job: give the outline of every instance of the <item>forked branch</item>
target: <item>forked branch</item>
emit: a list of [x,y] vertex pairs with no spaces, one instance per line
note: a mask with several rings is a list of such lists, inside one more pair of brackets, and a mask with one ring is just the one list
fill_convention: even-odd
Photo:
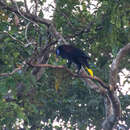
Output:
[[110,78],[109,84],[110,90],[109,88],[108,94],[105,101],[106,103],[105,102],[106,114],[106,118],[103,123],[102,125],[104,130],[111,130],[118,121],[120,119],[121,115],[121,107],[119,99],[115,91],[116,91],[117,76],[118,68],[121,62],[121,61],[125,55],[129,52],[130,52],[130,43],[129,43],[126,45],[122,48],[121,48],[116,57],[113,61],[111,67],[110,73],[110,77],[109,80]]
[[116,57],[113,61],[111,67],[110,74],[110,78],[108,79],[110,79],[109,83],[112,88],[113,86],[113,90],[114,89],[118,88],[116,87],[117,79],[117,74],[119,66],[123,57],[129,52],[130,52],[130,43],[127,44],[127,45],[122,48],[121,48]]

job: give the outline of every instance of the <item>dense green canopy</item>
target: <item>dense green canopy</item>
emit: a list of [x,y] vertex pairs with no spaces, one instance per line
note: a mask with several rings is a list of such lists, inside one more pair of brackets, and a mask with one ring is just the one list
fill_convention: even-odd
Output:
[[[102,129],[100,128],[105,116],[104,99],[102,95],[93,90],[79,78],[74,77],[64,69],[52,68],[51,67],[43,68],[32,67],[27,63],[46,64],[57,65],[57,66],[66,64],[66,61],[60,58],[57,62],[55,55],[55,47],[59,44],[63,44],[63,42],[58,40],[57,36],[50,28],[50,20],[46,21],[47,25],[42,20],[47,12],[42,8],[46,0],[31,0],[32,6],[28,9],[25,1],[21,1],[16,3],[1,1],[0,6],[0,129],[5,127],[9,129],[15,128],[16,129],[24,127],[26,129],[38,130],[43,128],[45,130],[56,128],[56,130],[61,130],[64,128],[72,130],[78,129],[81,130],[85,130],[86,127],[98,130]],[[130,27],[129,29],[130,21],[130,3],[126,0],[96,0],[93,4],[92,0],[55,0],[54,4],[48,6],[53,8],[54,12],[51,18],[56,29],[64,39],[70,44],[72,44],[86,52],[91,58],[91,68],[94,72],[94,75],[98,77],[107,84],[109,84],[109,80],[110,68],[113,60],[117,55],[120,49],[130,42]],[[125,121],[127,127],[130,128],[130,103],[130,93],[123,94],[121,90],[124,89],[124,84],[130,84],[130,58],[130,52],[123,59],[120,64],[118,74],[124,74],[125,80],[122,81],[122,77],[118,77],[117,84],[119,85],[118,92],[122,110],[122,116],[120,120]],[[74,64],[70,69],[74,73],[76,68]],[[25,14],[28,10],[34,15],[29,15],[29,13]],[[127,74],[122,71],[125,68],[129,74]],[[58,83],[59,90],[56,90],[55,88]],[[58,126],[54,121],[61,122]],[[37,14],[36,18],[32,16]]]

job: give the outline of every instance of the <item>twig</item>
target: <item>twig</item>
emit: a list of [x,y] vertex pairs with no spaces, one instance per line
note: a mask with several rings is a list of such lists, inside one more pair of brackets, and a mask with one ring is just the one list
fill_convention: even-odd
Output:
[[12,72],[5,73],[1,73],[0,76],[3,76],[4,77],[12,75],[22,69],[22,67],[17,67],[19,68],[15,68]]
[[15,4],[17,8],[17,10],[22,17],[27,20],[37,25],[38,27],[39,25],[37,23],[29,19],[23,15],[18,6],[16,2],[15,3]]
[[27,26],[26,24],[25,34],[25,38],[28,44],[31,42],[29,41],[27,36],[28,28],[31,22],[28,22]]
[[17,39],[10,34],[8,33],[10,32],[2,32],[0,31],[1,34],[3,34],[3,33],[8,35],[9,37],[18,42],[22,44],[23,45],[25,45],[24,42],[21,41]]

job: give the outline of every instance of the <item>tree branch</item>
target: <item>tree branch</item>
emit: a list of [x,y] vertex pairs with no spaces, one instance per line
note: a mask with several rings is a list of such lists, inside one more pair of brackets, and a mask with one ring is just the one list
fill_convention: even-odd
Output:
[[[89,76],[87,75],[86,71],[82,68],[80,75],[72,73],[67,67],[60,65],[61,66],[57,66],[49,64],[33,64],[27,63],[31,66],[36,67],[42,67],[46,68],[50,67],[48,68],[59,69],[63,69],[71,75],[71,76],[84,79],[90,86],[91,88],[96,90],[96,91],[101,93],[102,94],[106,93],[106,91],[108,88],[108,87],[99,77],[93,76],[95,77]],[[97,81],[101,86],[102,87],[98,87],[93,81]]]
[[5,73],[1,73],[0,76],[2,77],[6,77],[12,75],[22,69],[22,66],[21,66],[17,68],[16,68],[11,72]]
[[114,91],[117,87],[116,86],[117,80],[117,76],[118,68],[120,64],[123,57],[129,52],[130,52],[130,43],[129,43],[121,49],[120,50],[117,55],[115,59],[113,61],[111,67],[110,74],[109,78],[110,76],[110,82],[109,80],[110,88],[111,86]]
[[27,3],[27,0],[24,0],[24,4],[25,6],[26,12],[30,12],[29,11]]
[[[110,77],[109,86],[113,89],[109,89],[107,85],[99,78],[95,76],[93,77],[87,75],[84,69],[81,69],[81,71],[80,75],[74,74],[67,68],[63,66],[57,66],[46,64],[29,64],[30,65],[34,67],[44,67],[44,68],[48,67],[56,69],[65,69],[71,76],[81,78],[93,89],[97,92],[98,92],[105,95],[106,99],[105,101],[106,103],[106,107],[105,105],[106,111],[106,118],[103,124],[103,129],[106,130],[111,130],[116,123],[119,119],[121,114],[121,110],[119,98],[117,96],[115,92],[117,80],[117,73],[119,65],[123,57],[126,53],[130,51],[130,43],[128,44],[120,50],[116,57],[113,61],[110,72]],[[12,7],[14,6],[9,6],[5,3],[1,1],[0,2],[0,7],[2,7],[4,9],[8,10],[28,19],[37,23],[40,23],[46,25],[48,28],[49,26],[49,32],[51,32],[51,33],[56,40],[57,41],[61,42],[64,44],[68,44],[61,34],[58,32],[57,31],[52,21],[42,18],[39,17],[30,13],[19,10],[18,12],[17,8]],[[20,70],[20,68],[16,68],[15,70],[9,73],[6,73],[0,74],[0,76],[8,76],[13,74],[19,70]],[[45,58],[45,63],[47,62],[49,56],[48,55],[50,53],[47,53],[47,56]],[[93,81],[97,81],[102,87],[100,87]],[[43,58],[40,58],[40,60],[43,60]],[[81,31],[80,33],[82,33]]]
[[53,33],[53,37],[57,39],[56,40],[63,43],[64,44],[68,44],[68,43],[62,36],[59,32],[58,33],[53,23],[53,21],[43,18],[40,17],[27,12],[25,12],[13,7],[14,6],[9,6],[4,3],[1,1],[0,2],[0,7],[2,7],[4,9],[8,10],[17,14],[31,21],[32,22],[34,22],[46,25],[48,28],[49,26],[49,31],[50,31],[52,35]]
[[8,10],[17,14],[21,16],[21,14],[25,17],[35,22],[45,24],[47,26],[49,26],[52,22],[52,21],[47,19],[41,18],[37,16],[30,13],[19,10],[21,11],[19,12],[16,7],[15,9],[13,6],[9,6],[4,3],[1,1],[0,2],[0,7],[2,7],[4,9]]
[[21,43],[22,46],[25,46],[24,42],[21,41],[12,36],[9,32],[1,32],[0,30],[0,34],[6,34],[13,40],[19,43]]
[[103,123],[102,126],[104,130],[111,130],[113,127],[117,122],[120,119],[121,115],[121,107],[119,99],[115,91],[116,90],[117,76],[118,68],[123,57],[129,52],[130,52],[130,43],[127,44],[127,45],[122,48],[121,48],[116,57],[113,61],[111,66],[110,75],[110,79],[109,84],[110,88],[108,92],[108,96],[105,101],[106,103],[105,102],[106,114],[106,118]]

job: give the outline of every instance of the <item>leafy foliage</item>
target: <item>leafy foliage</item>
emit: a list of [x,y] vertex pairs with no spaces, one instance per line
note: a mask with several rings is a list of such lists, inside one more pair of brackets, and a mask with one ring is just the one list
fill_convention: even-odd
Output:
[[[87,125],[90,129],[92,125],[98,130],[102,129],[101,128],[100,124],[105,114],[103,99],[100,95],[86,87],[83,81],[77,78],[73,78],[64,70],[51,69],[49,68],[44,70],[42,77],[37,81],[35,76],[32,72],[33,68],[29,67],[26,63],[22,70],[17,72],[12,75],[5,77],[0,76],[0,123],[1,129],[5,126],[10,129],[14,128],[17,129],[20,125],[17,126],[16,122],[19,118],[24,120],[23,124],[26,129],[32,128],[33,129],[51,129],[55,127],[58,130],[62,129],[64,127],[71,130],[77,129],[85,130]],[[129,36],[130,31],[129,24],[129,2],[126,0],[98,0],[93,13],[89,10],[92,5],[91,0],[86,1],[84,0],[56,0],[55,2],[56,6],[53,17],[53,21],[55,24],[58,31],[61,32],[64,37],[71,44],[73,44],[91,55],[91,67],[94,72],[94,75],[98,76],[107,83],[109,82],[109,71],[110,65],[120,49],[130,41]],[[53,40],[48,31],[49,29],[44,25],[37,26],[36,24],[29,21],[23,17],[18,16],[19,23],[16,24],[14,13],[8,11],[0,8],[0,73],[12,72],[16,68],[22,65],[25,61],[29,61],[30,59],[34,59],[33,63],[37,62],[41,50]],[[124,112],[121,120],[125,120],[128,127],[130,127],[129,105],[130,95],[123,95],[119,94],[121,100],[122,108]],[[48,62],[50,64],[62,65],[67,62],[61,59],[56,63],[54,53],[50,52],[51,56],[49,57]],[[130,69],[130,64],[127,65],[130,53],[121,64],[121,68],[127,67],[127,69]],[[56,120],[63,123],[62,125],[56,126],[52,123]],[[39,0],[38,6],[39,4],[40,8],[46,0]],[[59,80],[58,85],[59,89],[55,91],[56,80]],[[23,2],[20,2],[19,6],[22,7],[24,6]],[[42,14],[41,8],[40,9],[41,13],[38,15],[43,17],[44,13]],[[71,70],[75,71],[75,66],[73,66]]]

